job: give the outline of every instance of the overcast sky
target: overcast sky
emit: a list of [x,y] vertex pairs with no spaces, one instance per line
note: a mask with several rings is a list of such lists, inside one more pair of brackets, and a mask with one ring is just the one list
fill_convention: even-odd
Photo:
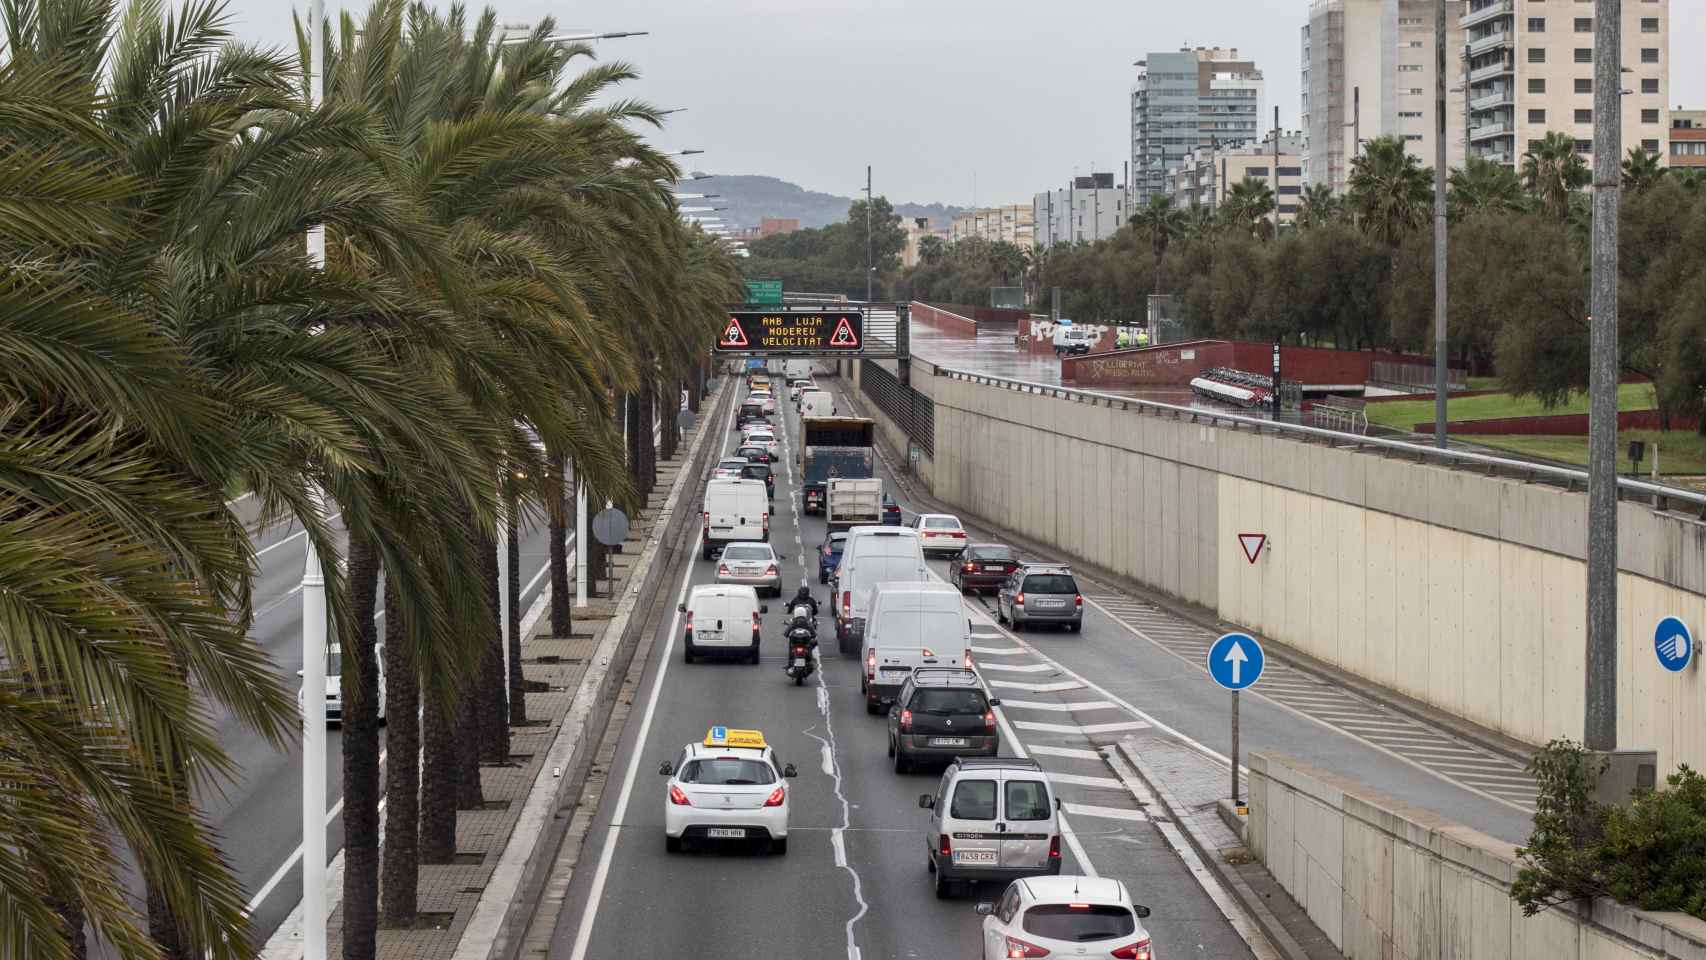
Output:
[[[666,108],[681,107],[657,140],[672,148],[705,149],[691,164],[706,171],[774,175],[809,188],[848,196],[863,187],[866,163],[874,165],[874,190],[897,201],[996,204],[1022,201],[1091,168],[1121,175],[1129,137],[1127,99],[1138,61],[1148,52],[1190,45],[1235,47],[1265,72],[1267,116],[1279,105],[1283,127],[1296,128],[1299,114],[1300,29],[1307,17],[1307,0],[672,0],[503,0],[495,6],[508,23],[554,16],[564,27],[650,31],[650,36],[602,42],[599,57],[632,61],[643,76],[624,91]],[[1670,104],[1706,107],[1706,0],[1670,0],[1672,61]],[[236,31],[246,39],[283,45],[292,39],[288,0],[229,0]]]

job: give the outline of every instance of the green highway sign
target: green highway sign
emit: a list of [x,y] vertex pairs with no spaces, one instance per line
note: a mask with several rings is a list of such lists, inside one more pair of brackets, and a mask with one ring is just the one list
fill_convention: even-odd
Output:
[[746,290],[746,302],[750,304],[781,304],[783,300],[783,285],[781,279],[749,280],[745,282]]

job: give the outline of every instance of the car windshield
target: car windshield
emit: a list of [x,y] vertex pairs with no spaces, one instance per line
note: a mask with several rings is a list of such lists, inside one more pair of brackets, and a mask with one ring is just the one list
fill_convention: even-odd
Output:
[[1087,942],[1129,937],[1136,931],[1136,920],[1131,911],[1123,906],[1102,905],[1038,904],[1028,909],[1023,919],[1023,930],[1040,938],[1074,942]]
[[1016,556],[1010,548],[1002,546],[996,547],[973,547],[968,549],[966,553],[966,559],[997,561],[1016,561]]
[[957,530],[962,527],[957,519],[950,517],[930,517],[925,519],[925,526],[928,529],[943,530]]
[[731,757],[694,760],[686,764],[679,776],[681,783],[703,785],[765,785],[775,781],[775,772],[766,761]]
[[727,546],[722,552],[723,559],[747,561],[767,560],[772,559],[772,553],[768,547],[753,545],[737,545]]
[[1027,592],[1043,594],[1077,594],[1077,589],[1074,579],[1070,575],[1058,574],[1033,574],[1026,576],[1022,589]]
[[748,457],[759,456],[763,456],[766,452],[763,448],[756,446],[744,446],[737,451],[742,455]]
[[921,689],[916,692],[908,708],[917,713],[935,716],[960,715],[983,715],[987,708],[986,700],[981,691],[969,689]]

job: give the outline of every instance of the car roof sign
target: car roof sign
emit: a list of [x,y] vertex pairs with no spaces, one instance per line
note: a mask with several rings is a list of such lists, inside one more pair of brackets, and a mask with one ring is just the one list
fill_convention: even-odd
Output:
[[733,729],[721,725],[711,727],[703,742],[706,747],[714,747],[764,749],[766,745],[763,733],[757,730]]

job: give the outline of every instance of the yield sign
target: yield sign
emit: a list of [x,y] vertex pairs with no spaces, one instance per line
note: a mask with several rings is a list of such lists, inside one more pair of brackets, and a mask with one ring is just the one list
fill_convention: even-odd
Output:
[[721,347],[749,347],[749,342],[739,321],[731,316],[730,322],[719,342]]
[[1238,539],[1249,563],[1254,564],[1262,551],[1266,538],[1265,534],[1244,533],[1238,535]]
[[859,347],[859,340],[857,335],[853,330],[848,318],[841,316],[828,344],[833,347],[854,349]]

